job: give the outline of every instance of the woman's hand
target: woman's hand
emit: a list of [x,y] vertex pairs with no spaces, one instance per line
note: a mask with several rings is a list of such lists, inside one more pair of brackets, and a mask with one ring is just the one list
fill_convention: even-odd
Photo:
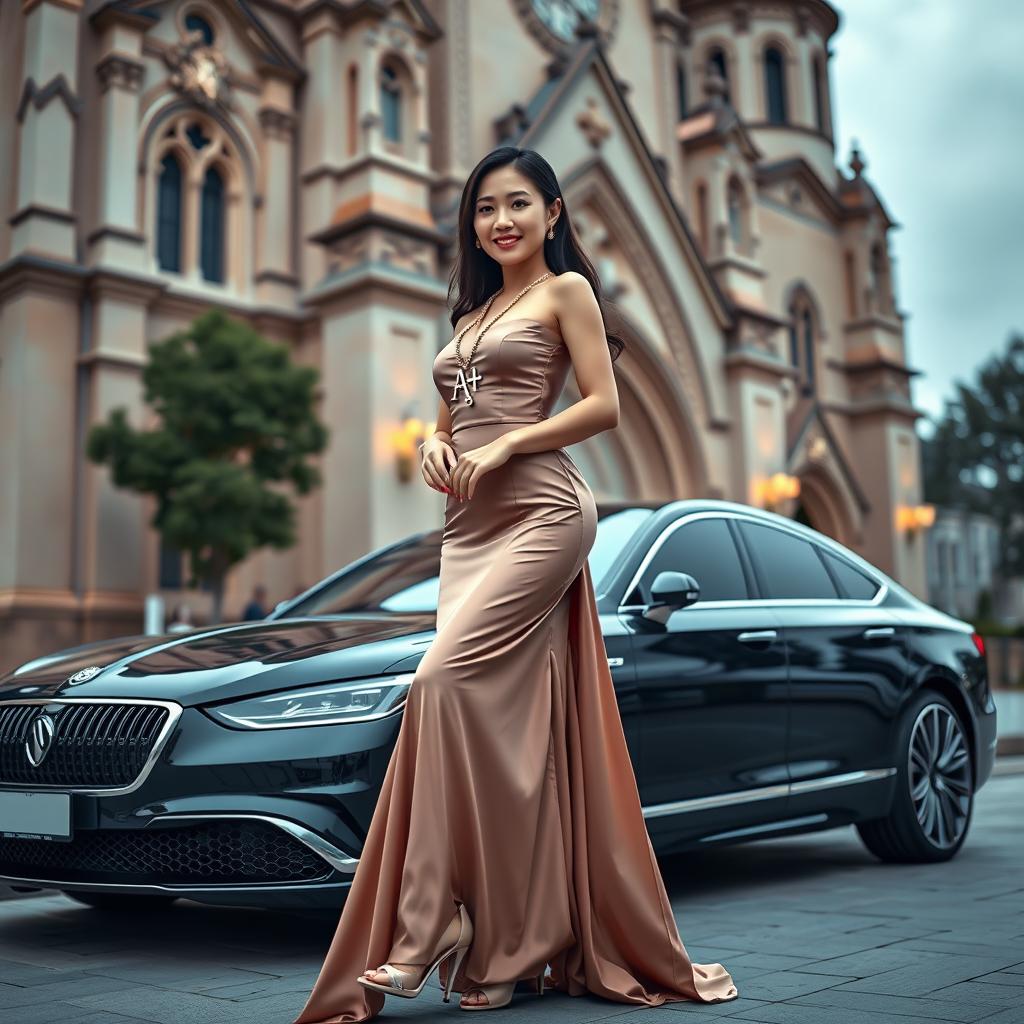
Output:
[[421,464],[421,472],[426,483],[433,489],[446,493],[450,493],[449,475],[451,466],[456,465],[457,457],[450,443],[435,435],[431,435],[420,448]]
[[460,500],[472,498],[476,485],[482,476],[506,463],[513,453],[512,444],[504,437],[500,437],[485,445],[465,452],[459,457],[450,477],[450,484],[453,494]]

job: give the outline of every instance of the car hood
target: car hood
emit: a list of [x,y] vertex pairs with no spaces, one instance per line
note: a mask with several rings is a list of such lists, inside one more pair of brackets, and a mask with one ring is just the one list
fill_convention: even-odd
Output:
[[[181,634],[123,637],[84,645],[28,662],[0,680],[0,700],[28,697],[148,697],[174,700],[186,706],[344,679],[371,676],[416,653],[422,653],[433,637],[436,622],[434,614],[352,614],[337,616],[237,623]],[[95,666],[101,670],[88,680],[73,685],[68,679],[78,671]]]

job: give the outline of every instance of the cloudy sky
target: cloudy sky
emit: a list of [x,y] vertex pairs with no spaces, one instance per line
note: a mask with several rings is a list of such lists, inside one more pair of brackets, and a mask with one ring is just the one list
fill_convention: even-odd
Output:
[[[956,378],[973,383],[976,368],[991,354],[1004,349],[1010,331],[1024,331],[1024,6],[1021,0],[834,0],[843,21],[832,41],[831,81],[835,100],[837,162],[846,170],[852,138],[858,141],[867,164],[865,172],[900,227],[890,233],[899,306],[907,315],[906,332],[909,365],[924,372],[912,382],[914,404],[928,414],[939,414]],[[922,418],[917,429],[926,437],[931,428]]]

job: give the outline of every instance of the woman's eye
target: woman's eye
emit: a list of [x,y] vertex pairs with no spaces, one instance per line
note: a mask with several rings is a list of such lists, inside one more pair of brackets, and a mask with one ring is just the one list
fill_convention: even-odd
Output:
[[[482,214],[487,212],[491,210],[491,207],[489,205],[485,205],[479,208],[478,213]],[[518,199],[513,202],[513,207],[515,207],[516,203],[521,203],[524,205],[528,205],[527,201],[520,199]]]

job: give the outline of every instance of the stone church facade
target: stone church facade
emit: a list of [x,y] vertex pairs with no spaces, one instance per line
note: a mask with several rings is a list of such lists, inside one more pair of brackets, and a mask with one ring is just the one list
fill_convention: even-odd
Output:
[[[278,601],[376,546],[441,522],[443,499],[408,472],[409,422],[435,416],[432,357],[451,337],[446,305],[458,198],[470,167],[497,144],[536,148],[553,164],[584,243],[624,318],[627,350],[615,364],[621,404],[620,426],[571,449],[598,499],[716,497],[772,507],[839,539],[924,596],[924,540],[905,517],[920,501],[918,442],[887,233],[894,225],[856,153],[836,166],[828,51],[840,15],[822,0],[14,0],[0,4],[0,157],[8,171],[0,240],[0,670],[57,647],[141,629],[143,595],[160,590],[173,602],[176,565],[149,524],[152,501],[118,489],[82,455],[85,431],[123,405],[138,426],[151,421],[140,392],[147,348],[214,304],[247,321],[322,372],[321,416],[333,435],[322,461],[324,485],[300,503],[300,542],[288,552],[259,552],[232,573],[225,603],[231,618],[257,581]],[[183,591],[202,619],[209,594]],[[559,410],[579,397],[571,374]]]

